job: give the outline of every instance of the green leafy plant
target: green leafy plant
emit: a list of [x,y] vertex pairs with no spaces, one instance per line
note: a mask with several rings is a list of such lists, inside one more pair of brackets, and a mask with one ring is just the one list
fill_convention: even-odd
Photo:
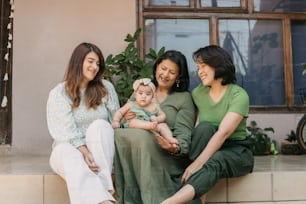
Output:
[[278,152],[276,148],[276,141],[273,140],[268,136],[267,132],[271,132],[274,133],[274,129],[271,127],[262,128],[258,127],[257,122],[255,121],[251,121],[249,126],[247,126],[248,134],[248,136],[247,136],[251,142],[251,148],[254,155],[261,155],[278,154]]
[[128,34],[124,40],[128,43],[124,51],[114,56],[112,54],[108,56],[105,61],[106,67],[105,78],[111,81],[114,85],[118,95],[121,106],[128,100],[133,91],[132,86],[133,82],[137,79],[146,77],[147,78],[152,78],[152,68],[155,60],[165,52],[165,48],[163,46],[158,52],[151,48],[147,54],[146,53],[144,59],[139,59],[139,51],[136,45],[137,40],[141,32],[141,28],[138,28],[133,35]]
[[295,131],[291,130],[289,134],[287,134],[287,138],[284,140],[286,140],[290,142],[296,142],[297,139]]

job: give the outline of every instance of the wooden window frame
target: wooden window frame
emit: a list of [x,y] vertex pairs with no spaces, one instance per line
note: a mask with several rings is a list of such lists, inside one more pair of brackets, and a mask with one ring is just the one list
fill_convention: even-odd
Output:
[[210,44],[218,44],[218,19],[230,19],[253,20],[281,20],[283,25],[283,46],[284,68],[285,104],[284,106],[256,106],[252,105],[249,110],[253,113],[298,113],[306,111],[306,106],[294,106],[293,64],[291,42],[291,20],[306,20],[306,13],[299,13],[261,12],[254,12],[253,0],[241,0],[241,5],[243,5],[241,9],[221,8],[223,9],[210,9],[200,8],[200,0],[189,0],[189,7],[149,6],[149,0],[137,0],[138,17],[137,26],[142,29],[138,42],[138,46],[140,50],[140,57],[143,57],[145,52],[145,27],[144,23],[146,19],[208,19],[210,27]]

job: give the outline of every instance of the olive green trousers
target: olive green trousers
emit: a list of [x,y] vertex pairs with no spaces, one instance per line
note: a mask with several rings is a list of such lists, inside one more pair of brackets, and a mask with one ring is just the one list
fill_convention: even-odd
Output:
[[[200,197],[211,190],[218,181],[223,178],[229,178],[242,176],[252,172],[254,161],[253,155],[249,147],[248,141],[240,141],[226,140],[222,147],[206,162],[200,170],[196,172],[187,180],[186,184],[189,184],[193,186],[195,190],[195,199]],[[213,135],[216,131],[213,125],[207,122],[200,122],[194,130],[192,135],[192,139],[191,150],[189,156],[192,161],[196,159],[206,146]]]

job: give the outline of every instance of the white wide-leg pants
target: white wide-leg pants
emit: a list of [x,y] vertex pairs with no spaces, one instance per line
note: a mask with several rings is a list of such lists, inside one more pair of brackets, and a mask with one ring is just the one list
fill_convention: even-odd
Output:
[[104,120],[100,119],[93,122],[88,128],[86,134],[86,146],[93,155],[95,162],[100,168],[100,172],[97,174],[90,170],[80,151],[68,143],[59,144],[53,148],[50,158],[50,165],[54,172],[60,175],[66,182],[71,204],[97,204],[103,201],[108,200],[115,201],[112,195],[114,191],[111,175],[113,165],[114,149],[114,131],[110,124]]

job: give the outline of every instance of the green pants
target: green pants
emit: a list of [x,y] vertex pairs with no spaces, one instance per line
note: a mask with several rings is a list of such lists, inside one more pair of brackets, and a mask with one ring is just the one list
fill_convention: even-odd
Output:
[[[203,166],[200,170],[195,173],[188,179],[186,183],[192,185],[195,190],[195,198],[199,197],[211,190],[218,181],[223,178],[229,178],[242,176],[252,172],[254,160],[253,155],[246,141],[233,141],[227,140],[223,145]],[[210,139],[216,131],[214,127],[210,123],[206,122],[201,122],[194,130],[192,136],[191,148],[189,156],[192,161],[196,159],[206,146]]]

